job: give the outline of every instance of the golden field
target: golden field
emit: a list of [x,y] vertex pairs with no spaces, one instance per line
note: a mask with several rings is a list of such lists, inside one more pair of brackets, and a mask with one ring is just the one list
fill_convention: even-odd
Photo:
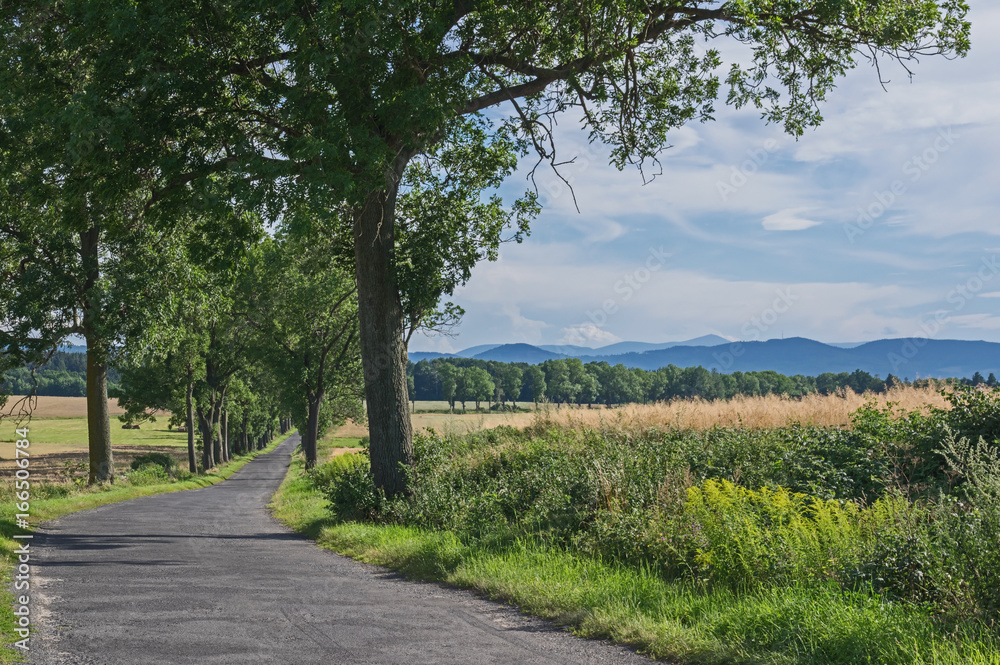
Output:
[[571,409],[567,408],[547,411],[548,418],[555,423],[576,427],[612,427],[626,429],[664,428],[707,429],[716,426],[761,428],[780,427],[795,423],[819,426],[847,426],[851,423],[850,415],[867,403],[874,401],[881,407],[891,403],[906,411],[926,410],[932,407],[948,408],[948,403],[936,389],[926,388],[901,387],[880,395],[854,393],[850,389],[835,395],[814,394],[799,398],[773,395],[753,397],[738,397],[724,401],[709,401],[701,399],[679,399],[668,402],[644,405],[632,405],[606,410]]
[[[848,426],[852,413],[867,403],[874,401],[882,408],[890,402],[907,411],[949,407],[937,388],[917,388],[904,386],[880,395],[858,394],[850,390],[834,395],[813,394],[802,398],[779,396],[738,397],[723,401],[710,401],[702,399],[680,399],[652,404],[608,408],[602,407],[542,405],[537,411],[512,413],[476,412],[450,414],[417,412],[411,416],[415,432],[430,428],[441,434],[458,434],[505,425],[524,427],[541,419],[560,425],[575,427],[611,427],[628,429],[665,428],[669,427],[703,429],[720,426],[764,428],[785,426],[792,423],[821,426]],[[359,437],[367,434],[367,428],[353,423],[348,423],[335,433],[336,437]]]
[[[935,388],[901,387],[882,395],[859,395],[849,390],[836,395],[810,395],[800,399],[779,396],[739,397],[725,401],[690,399],[643,405],[630,405],[616,408],[545,405],[534,411],[505,412],[431,413],[418,411],[412,415],[414,431],[432,429],[439,434],[459,434],[502,426],[524,427],[540,421],[573,428],[587,427],[631,430],[651,428],[685,428],[706,429],[715,426],[762,428],[779,427],[794,423],[822,426],[848,426],[852,412],[874,399],[881,407],[890,402],[905,410],[925,410],[931,407],[947,408],[947,403]],[[33,467],[40,476],[50,480],[81,473],[87,449],[86,400],[80,397],[39,397],[31,407],[32,417],[30,421]],[[134,456],[155,450],[167,451],[183,462],[185,458],[186,435],[166,428],[168,416],[160,416],[156,422],[143,424],[142,430],[121,430],[116,418],[112,417],[112,440],[117,463],[125,466]],[[10,398],[0,428],[0,475],[13,467],[13,443],[18,419],[10,415],[11,408],[18,410],[17,398]],[[359,438],[369,434],[366,426],[350,422],[328,434],[328,438],[336,438],[338,447],[354,448]],[[112,416],[123,413],[114,399],[108,404]]]

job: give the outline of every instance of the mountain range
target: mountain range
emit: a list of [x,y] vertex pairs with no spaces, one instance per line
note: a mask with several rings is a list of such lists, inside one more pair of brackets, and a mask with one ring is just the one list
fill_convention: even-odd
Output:
[[691,340],[658,344],[637,342],[622,342],[594,349],[569,345],[553,345],[535,346],[521,343],[475,346],[456,353],[416,352],[408,354],[413,362],[440,357],[466,358],[535,364],[548,360],[574,357],[586,362],[601,361],[652,370],[672,364],[681,367],[700,366],[722,372],[771,370],[788,375],[800,374],[813,376],[828,372],[850,372],[859,369],[884,377],[893,374],[901,378],[926,378],[971,377],[975,372],[1000,374],[1000,342],[912,339],[889,339],[857,344],[827,344],[804,338],[777,339],[760,342],[731,342],[714,334]]

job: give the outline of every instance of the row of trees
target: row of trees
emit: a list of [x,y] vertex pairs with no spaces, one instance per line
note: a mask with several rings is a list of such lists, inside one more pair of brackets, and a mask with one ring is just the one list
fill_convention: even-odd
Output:
[[[728,399],[738,395],[749,396],[778,394],[796,397],[814,393],[830,394],[848,388],[857,393],[871,392],[880,393],[909,381],[890,375],[885,380],[861,370],[850,373],[825,373],[815,377],[799,375],[788,376],[772,371],[721,373],[700,367],[681,368],[671,365],[652,371],[601,362],[584,363],[577,358],[549,360],[537,365],[468,359],[437,359],[408,364],[412,400],[445,400],[454,408],[457,401],[465,410],[467,401],[475,401],[477,411],[483,401],[504,409],[507,402],[540,402],[607,405],[654,402],[679,398]],[[972,379],[965,379],[962,383],[997,385],[997,378],[991,374],[987,380],[977,373]]]
[[189,292],[195,296],[177,300],[176,323],[158,326],[156,342],[124,354],[118,391],[119,401],[127,410],[123,420],[134,423],[152,417],[153,409],[164,409],[182,417],[188,432],[189,463],[195,468],[195,427],[200,433],[203,468],[228,460],[233,451],[243,452],[274,429],[276,423],[294,422],[300,428],[307,465],[315,465],[317,441],[326,429],[350,418],[363,422],[356,292],[351,276],[331,260],[331,248],[318,238],[302,239],[279,233],[277,237],[262,236],[221,273],[199,273]]

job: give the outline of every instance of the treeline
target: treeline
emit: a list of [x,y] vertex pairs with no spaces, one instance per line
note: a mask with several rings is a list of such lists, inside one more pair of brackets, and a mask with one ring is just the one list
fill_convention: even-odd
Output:
[[[59,351],[54,353],[43,365],[29,363],[24,366],[10,370],[4,375],[4,379],[0,387],[0,392],[11,395],[26,395],[33,394],[41,396],[86,397],[86,354]],[[108,374],[109,390],[113,390],[119,379],[117,370],[109,367]]]
[[[825,373],[815,377],[800,375],[788,376],[772,371],[721,373],[701,367],[682,368],[671,365],[652,371],[601,362],[584,363],[578,359],[549,360],[537,365],[468,359],[439,358],[408,364],[408,374],[411,400],[432,401],[446,400],[454,409],[457,402],[464,410],[469,402],[474,403],[477,411],[484,402],[494,409],[514,408],[518,402],[611,405],[654,402],[679,398],[728,399],[736,396],[783,395],[798,397],[813,393],[830,394],[849,388],[857,393],[871,392],[881,393],[897,385],[919,385],[927,381],[914,382],[891,375],[884,379],[859,369],[851,373]],[[987,379],[977,372],[972,378],[956,381],[968,385],[986,384],[995,387],[998,382],[992,373]]]

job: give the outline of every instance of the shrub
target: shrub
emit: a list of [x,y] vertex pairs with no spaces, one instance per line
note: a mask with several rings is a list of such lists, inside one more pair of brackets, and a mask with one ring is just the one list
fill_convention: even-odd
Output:
[[134,468],[126,476],[129,483],[137,486],[158,484],[170,481],[170,476],[163,466],[154,462],[148,462]]
[[823,500],[791,492],[784,488],[752,490],[738,486],[726,480],[708,480],[700,485],[690,488],[683,513],[673,526],[672,536],[681,543],[680,551],[695,552],[691,568],[701,571],[703,579],[735,589],[754,589],[777,584],[791,584],[833,579],[844,561],[853,561],[858,535],[858,511],[854,504]]
[[370,461],[366,454],[346,454],[335,457],[312,470],[310,476],[312,484],[323,493],[330,503],[334,513],[341,520],[377,521],[382,519],[387,511],[387,500],[381,490],[376,489],[370,470]]
[[948,429],[958,437],[963,437],[974,442],[983,438],[987,444],[996,445],[1000,440],[1000,390],[992,388],[965,386],[955,386],[954,391],[942,393],[951,405],[950,410],[936,410],[935,415],[947,425]]
[[133,471],[138,470],[144,466],[152,464],[159,467],[168,475],[172,474],[177,468],[177,462],[174,457],[166,453],[158,452],[153,452],[141,455],[133,459],[130,466]]

